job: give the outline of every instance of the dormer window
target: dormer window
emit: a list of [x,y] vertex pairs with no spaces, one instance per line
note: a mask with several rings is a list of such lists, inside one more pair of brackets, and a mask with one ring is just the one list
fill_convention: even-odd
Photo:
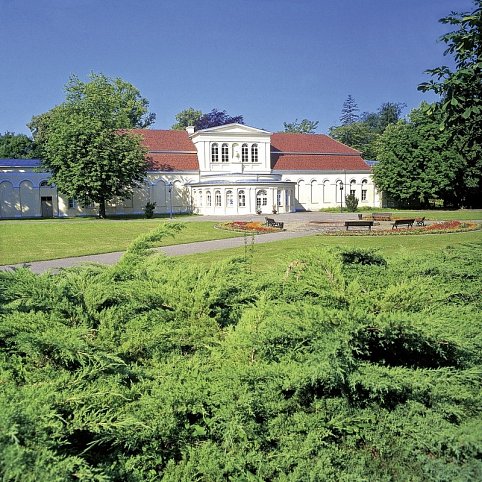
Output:
[[221,159],[223,163],[225,163],[229,162],[229,153],[228,144],[224,143],[222,146]]
[[212,144],[211,153],[211,162],[219,162],[218,149],[218,145],[219,144],[216,143]]
[[248,154],[249,156],[248,143],[247,145],[246,143],[242,145],[242,162],[244,163],[248,162]]
[[251,147],[251,162],[253,163],[257,163],[258,161],[258,148],[257,144],[253,144]]

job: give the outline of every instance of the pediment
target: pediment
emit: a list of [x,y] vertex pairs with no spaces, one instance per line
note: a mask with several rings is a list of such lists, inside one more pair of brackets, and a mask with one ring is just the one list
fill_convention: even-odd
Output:
[[194,135],[205,134],[214,135],[218,134],[229,135],[233,134],[244,135],[263,135],[261,136],[271,135],[271,132],[264,130],[236,123],[224,125],[196,131]]

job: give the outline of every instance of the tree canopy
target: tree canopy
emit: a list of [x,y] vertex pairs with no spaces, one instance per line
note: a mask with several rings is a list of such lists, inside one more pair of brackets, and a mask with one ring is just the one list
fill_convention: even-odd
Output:
[[453,12],[439,21],[457,29],[442,36],[441,40],[447,44],[446,55],[453,55],[455,62],[455,70],[451,70],[446,65],[426,71],[434,78],[430,81],[420,84],[418,88],[423,91],[433,91],[441,96],[441,100],[427,111],[428,115],[434,114],[439,120],[441,129],[448,132],[452,142],[456,142],[464,156],[466,163],[464,174],[464,183],[466,187],[466,202],[468,206],[481,206],[480,194],[482,187],[482,35],[482,0],[474,0],[474,11],[461,13]]
[[177,122],[170,127],[175,130],[184,130],[190,126],[196,126],[202,116],[202,111],[190,107],[178,113],[175,117]]
[[198,120],[195,125],[196,130],[206,129],[209,128],[234,123],[244,124],[244,120],[242,115],[235,116],[231,116],[227,114],[226,110],[220,111],[214,108],[208,113],[202,115]]
[[291,133],[298,133],[313,134],[315,133],[319,123],[319,121],[313,121],[306,119],[301,120],[299,123],[297,118],[295,121],[290,123],[284,122],[284,132]]
[[145,157],[146,151],[141,145],[140,139],[127,131],[129,128],[146,127],[155,120],[155,115],[147,112],[148,102],[134,86],[120,79],[111,79],[101,74],[92,73],[89,82],[84,83],[76,77],[71,77],[66,86],[66,101],[49,111],[33,118],[29,126],[40,149],[43,167],[52,173],[51,182],[56,184],[60,192],[86,203],[93,202],[99,203],[99,217],[105,217],[106,203],[115,197],[129,197],[133,189],[142,182],[146,174],[147,164]]
[[5,132],[5,134],[0,134],[0,158],[34,158],[38,155],[32,139],[23,134],[17,134],[10,132]]
[[429,104],[422,104],[419,108],[411,111],[408,117],[408,121],[401,120],[397,123],[389,125],[377,139],[375,143],[377,154],[378,163],[373,170],[374,182],[380,191],[401,206],[414,208],[419,207],[428,207],[431,200],[438,199],[443,201],[446,206],[459,206],[464,197],[463,173],[466,165],[457,145],[448,143],[449,138],[448,133],[440,132],[438,119],[425,115]]
[[358,106],[355,101],[353,97],[349,94],[343,105],[341,114],[340,121],[342,125],[348,125],[352,124],[358,120],[359,116],[357,113],[359,110]]

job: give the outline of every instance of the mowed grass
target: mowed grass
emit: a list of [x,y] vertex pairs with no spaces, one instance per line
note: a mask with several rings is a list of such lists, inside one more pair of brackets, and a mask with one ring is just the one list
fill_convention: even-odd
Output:
[[[170,221],[160,220],[147,220],[141,219],[123,220],[77,219],[63,220],[41,220],[1,221],[0,226],[0,265],[37,261],[120,251],[124,251],[136,237],[153,229],[161,223]],[[218,239],[237,237],[239,233],[215,229],[215,222],[191,221],[185,224],[185,228],[174,237],[168,237],[161,242],[162,246]]]
[[427,253],[459,244],[482,246],[482,231],[477,231],[443,234],[376,236],[337,236],[317,235],[263,244],[250,244],[245,248],[235,248],[212,252],[201,253],[187,256],[192,262],[208,265],[215,261],[231,257],[246,257],[250,262],[251,270],[255,272],[277,271],[283,273],[291,262],[308,250],[326,247],[349,249],[373,249],[387,258],[399,255],[405,255],[410,259],[410,253]]

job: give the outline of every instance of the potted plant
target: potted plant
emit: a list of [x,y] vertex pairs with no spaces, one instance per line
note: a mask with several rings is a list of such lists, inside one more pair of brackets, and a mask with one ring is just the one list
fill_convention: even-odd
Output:
[[277,212],[277,206],[275,205],[273,205],[272,212],[272,214],[277,214],[278,210]]
[[259,208],[256,209],[256,214],[261,215],[262,214],[262,210]]

